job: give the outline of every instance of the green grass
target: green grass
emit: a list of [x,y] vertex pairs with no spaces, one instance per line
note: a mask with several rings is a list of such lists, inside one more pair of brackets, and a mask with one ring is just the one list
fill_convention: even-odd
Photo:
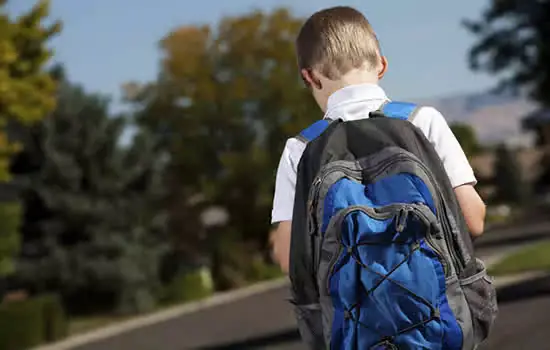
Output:
[[527,247],[509,255],[489,269],[490,275],[498,276],[514,274],[532,271],[550,271],[550,240]]
[[100,316],[95,316],[74,318],[69,320],[69,329],[68,331],[69,335],[74,335],[86,332],[93,330],[115,323],[125,321],[131,317],[124,317],[112,315],[102,315]]
[[495,214],[487,214],[485,222],[487,223],[485,224],[502,224],[511,221],[510,214],[510,216],[506,216]]

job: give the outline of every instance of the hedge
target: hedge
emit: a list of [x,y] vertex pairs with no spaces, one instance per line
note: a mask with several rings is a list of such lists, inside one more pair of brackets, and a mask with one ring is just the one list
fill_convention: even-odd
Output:
[[62,339],[66,337],[68,333],[68,321],[60,298],[55,295],[48,295],[37,298],[43,302],[43,313],[45,321],[45,342],[54,342]]
[[61,339],[67,334],[67,321],[60,301],[58,297],[49,295],[45,295],[21,301],[7,302],[0,305],[0,349],[5,350],[23,350],[43,344]]

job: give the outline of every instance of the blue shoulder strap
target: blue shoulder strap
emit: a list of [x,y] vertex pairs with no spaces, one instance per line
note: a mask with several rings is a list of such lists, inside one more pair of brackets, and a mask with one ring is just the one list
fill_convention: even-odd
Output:
[[[417,105],[413,103],[401,102],[395,102],[387,102],[380,107],[378,111],[380,113],[387,117],[404,120],[412,121],[414,118],[418,109],[419,109]],[[297,138],[305,143],[311,142],[318,137],[325,131],[332,121],[332,120],[323,119],[314,123],[300,132]]]
[[411,121],[413,120],[418,109],[417,105],[413,103],[401,102],[392,102],[394,101],[386,103],[380,107],[379,111],[386,116],[392,118]]
[[325,118],[314,123],[300,132],[297,138],[303,142],[307,143],[312,141],[322,134],[327,128],[331,122]]

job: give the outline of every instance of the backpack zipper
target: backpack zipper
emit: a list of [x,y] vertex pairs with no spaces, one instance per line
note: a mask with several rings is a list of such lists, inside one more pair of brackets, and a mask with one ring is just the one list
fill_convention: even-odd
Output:
[[[424,204],[418,204],[426,207],[430,214],[433,215],[435,220],[431,220],[425,212],[416,206],[412,207],[413,211],[420,217],[424,218],[427,226],[429,225],[430,230],[429,234],[425,236],[426,242],[429,247],[435,252],[439,259],[443,267],[444,272],[444,276],[447,277],[450,275],[450,268],[447,259],[444,258],[444,254],[440,250],[437,245],[434,241],[434,237],[439,240],[443,238],[439,227],[432,225],[437,224],[437,219],[429,207]],[[432,232],[435,227],[436,231]]]
[[418,164],[427,176],[436,193],[437,199],[436,207],[444,220],[440,220],[444,229],[448,234],[446,241],[447,247],[453,263],[457,269],[457,274],[462,271],[465,265],[464,260],[457,255],[452,243],[454,242],[454,238],[452,235],[452,230],[448,221],[448,214],[441,194],[435,186],[437,183],[429,171],[424,164],[413,158],[405,155],[399,155],[375,167],[377,171],[373,177],[377,176],[393,164],[403,160],[412,161],[416,164]]
[[310,235],[316,235],[319,227],[319,224],[317,214],[317,209],[318,199],[321,187],[321,185],[329,175],[337,171],[341,171],[352,179],[357,179],[357,173],[362,172],[358,170],[352,170],[345,166],[341,165],[331,165],[330,163],[320,171],[320,175],[317,176],[313,182],[309,196],[308,210],[310,218],[308,221],[308,231]]

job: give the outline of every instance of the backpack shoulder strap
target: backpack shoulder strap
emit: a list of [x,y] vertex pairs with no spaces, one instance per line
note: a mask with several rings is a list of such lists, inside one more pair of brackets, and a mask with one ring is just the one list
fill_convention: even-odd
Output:
[[[383,116],[403,120],[413,121],[420,107],[413,103],[392,101],[387,101],[375,112],[371,113],[371,116],[375,117],[379,117]],[[322,119],[312,124],[300,132],[296,137],[299,140],[307,144],[321,135],[328,127],[331,124],[332,120]]]
[[413,121],[420,107],[413,103],[392,101],[388,101],[383,104],[374,114],[374,116],[384,116],[392,118],[404,120]]
[[326,119],[322,119],[312,124],[300,132],[296,137],[299,140],[306,144],[312,141],[321,135],[328,127],[332,121]]

